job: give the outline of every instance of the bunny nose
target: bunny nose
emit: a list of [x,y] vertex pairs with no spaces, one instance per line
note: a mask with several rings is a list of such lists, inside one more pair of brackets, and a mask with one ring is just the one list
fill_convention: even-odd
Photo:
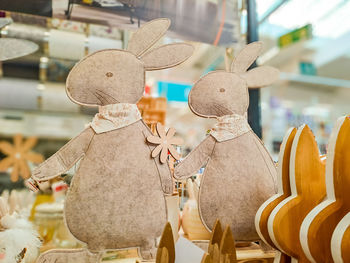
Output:
[[113,73],[111,72],[107,72],[106,75],[108,77],[112,77],[113,75]]

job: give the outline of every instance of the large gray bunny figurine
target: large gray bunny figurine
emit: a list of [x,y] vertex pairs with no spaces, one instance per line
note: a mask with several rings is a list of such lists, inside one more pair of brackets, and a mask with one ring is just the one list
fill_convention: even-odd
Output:
[[208,230],[212,230],[217,218],[225,225],[230,225],[236,240],[251,241],[260,239],[255,230],[254,220],[257,210],[264,201],[275,193],[276,169],[268,152],[261,141],[251,129],[246,119],[249,100],[248,88],[257,88],[268,85],[275,81],[278,76],[278,71],[271,67],[263,66],[247,71],[261,51],[262,45],[259,41],[248,45],[240,52],[232,63],[230,71],[217,71],[211,72],[200,79],[189,92],[189,106],[193,113],[201,117],[216,118],[218,122],[204,141],[191,152],[175,169],[174,177],[178,179],[188,178],[206,164],[199,191],[199,210],[201,219]]
[[156,252],[156,238],[160,236],[167,219],[167,212],[165,194],[172,194],[173,186],[169,166],[150,156],[154,146],[147,144],[146,139],[152,132],[143,121],[136,105],[144,93],[145,81],[145,71],[164,69],[178,65],[190,57],[194,49],[190,44],[180,43],[165,45],[149,50],[166,32],[170,24],[169,19],[157,19],[147,23],[135,32],[128,44],[127,50],[109,49],[96,52],[82,59],[71,71],[67,79],[66,90],[68,97],[78,105],[99,106],[99,112],[88,127],[33,171],[32,178],[37,181],[44,181],[59,176],[80,160],[80,166],[73,178],[65,203],[65,219],[68,227],[74,237],[87,245],[88,250],[53,250],[42,255],[37,262],[73,263],[88,262],[97,262],[104,250],[139,247],[143,258],[153,258]]

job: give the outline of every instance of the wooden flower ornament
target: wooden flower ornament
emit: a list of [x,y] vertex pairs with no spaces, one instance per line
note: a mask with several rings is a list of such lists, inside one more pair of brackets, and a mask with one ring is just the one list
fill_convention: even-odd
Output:
[[150,143],[154,144],[158,144],[158,145],[152,152],[152,158],[154,158],[159,155],[160,155],[160,161],[161,163],[165,163],[167,158],[168,150],[170,153],[174,158],[174,159],[179,160],[180,158],[179,154],[173,146],[174,145],[181,145],[184,141],[180,138],[173,137],[176,131],[174,128],[168,128],[170,129],[166,132],[164,127],[162,124],[158,123],[157,124],[156,128],[158,136],[156,136],[152,135],[147,137],[147,141]]
[[7,155],[7,157],[0,161],[0,171],[4,171],[11,167],[12,167],[11,178],[12,182],[16,182],[20,176],[26,179],[30,177],[30,170],[28,165],[28,161],[35,163],[40,163],[44,160],[43,156],[37,153],[32,152],[31,149],[36,145],[37,141],[37,137],[30,137],[24,142],[22,135],[18,134],[13,137],[14,145],[12,145],[5,141],[0,141],[0,151]]

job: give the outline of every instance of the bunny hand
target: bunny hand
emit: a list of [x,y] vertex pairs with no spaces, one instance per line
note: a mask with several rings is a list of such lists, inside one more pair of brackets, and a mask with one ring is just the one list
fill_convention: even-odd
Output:
[[195,173],[207,162],[211,155],[216,142],[214,138],[210,135],[196,147],[180,164],[175,167],[174,176],[177,179],[181,180],[186,179],[190,177]]
[[86,152],[95,133],[94,132],[91,127],[88,127],[76,137],[71,140],[57,152],[44,162],[35,169],[32,174],[32,178],[36,181],[46,181],[56,177],[64,173],[68,170],[85,155],[85,151]]

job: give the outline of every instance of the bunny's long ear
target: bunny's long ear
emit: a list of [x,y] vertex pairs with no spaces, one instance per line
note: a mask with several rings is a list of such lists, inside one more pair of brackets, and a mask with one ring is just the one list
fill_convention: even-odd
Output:
[[185,43],[175,43],[161,46],[148,52],[141,57],[141,59],[144,63],[145,70],[149,71],[170,68],[182,63],[192,55],[194,48],[192,45]]
[[156,19],[149,22],[145,24],[134,33],[128,44],[127,50],[131,52],[138,57],[144,53],[150,48],[165,34],[169,27],[171,23],[169,19],[165,18],[159,18],[161,19]]
[[247,71],[249,67],[250,67],[260,54],[262,49],[262,42],[254,42],[249,44],[244,48],[244,49],[240,51],[234,60],[231,65],[231,72],[238,73],[243,73]]
[[275,68],[268,66],[260,66],[246,72],[240,75],[241,77],[245,79],[249,88],[258,88],[269,85],[276,81],[279,77],[279,72],[280,71]]

